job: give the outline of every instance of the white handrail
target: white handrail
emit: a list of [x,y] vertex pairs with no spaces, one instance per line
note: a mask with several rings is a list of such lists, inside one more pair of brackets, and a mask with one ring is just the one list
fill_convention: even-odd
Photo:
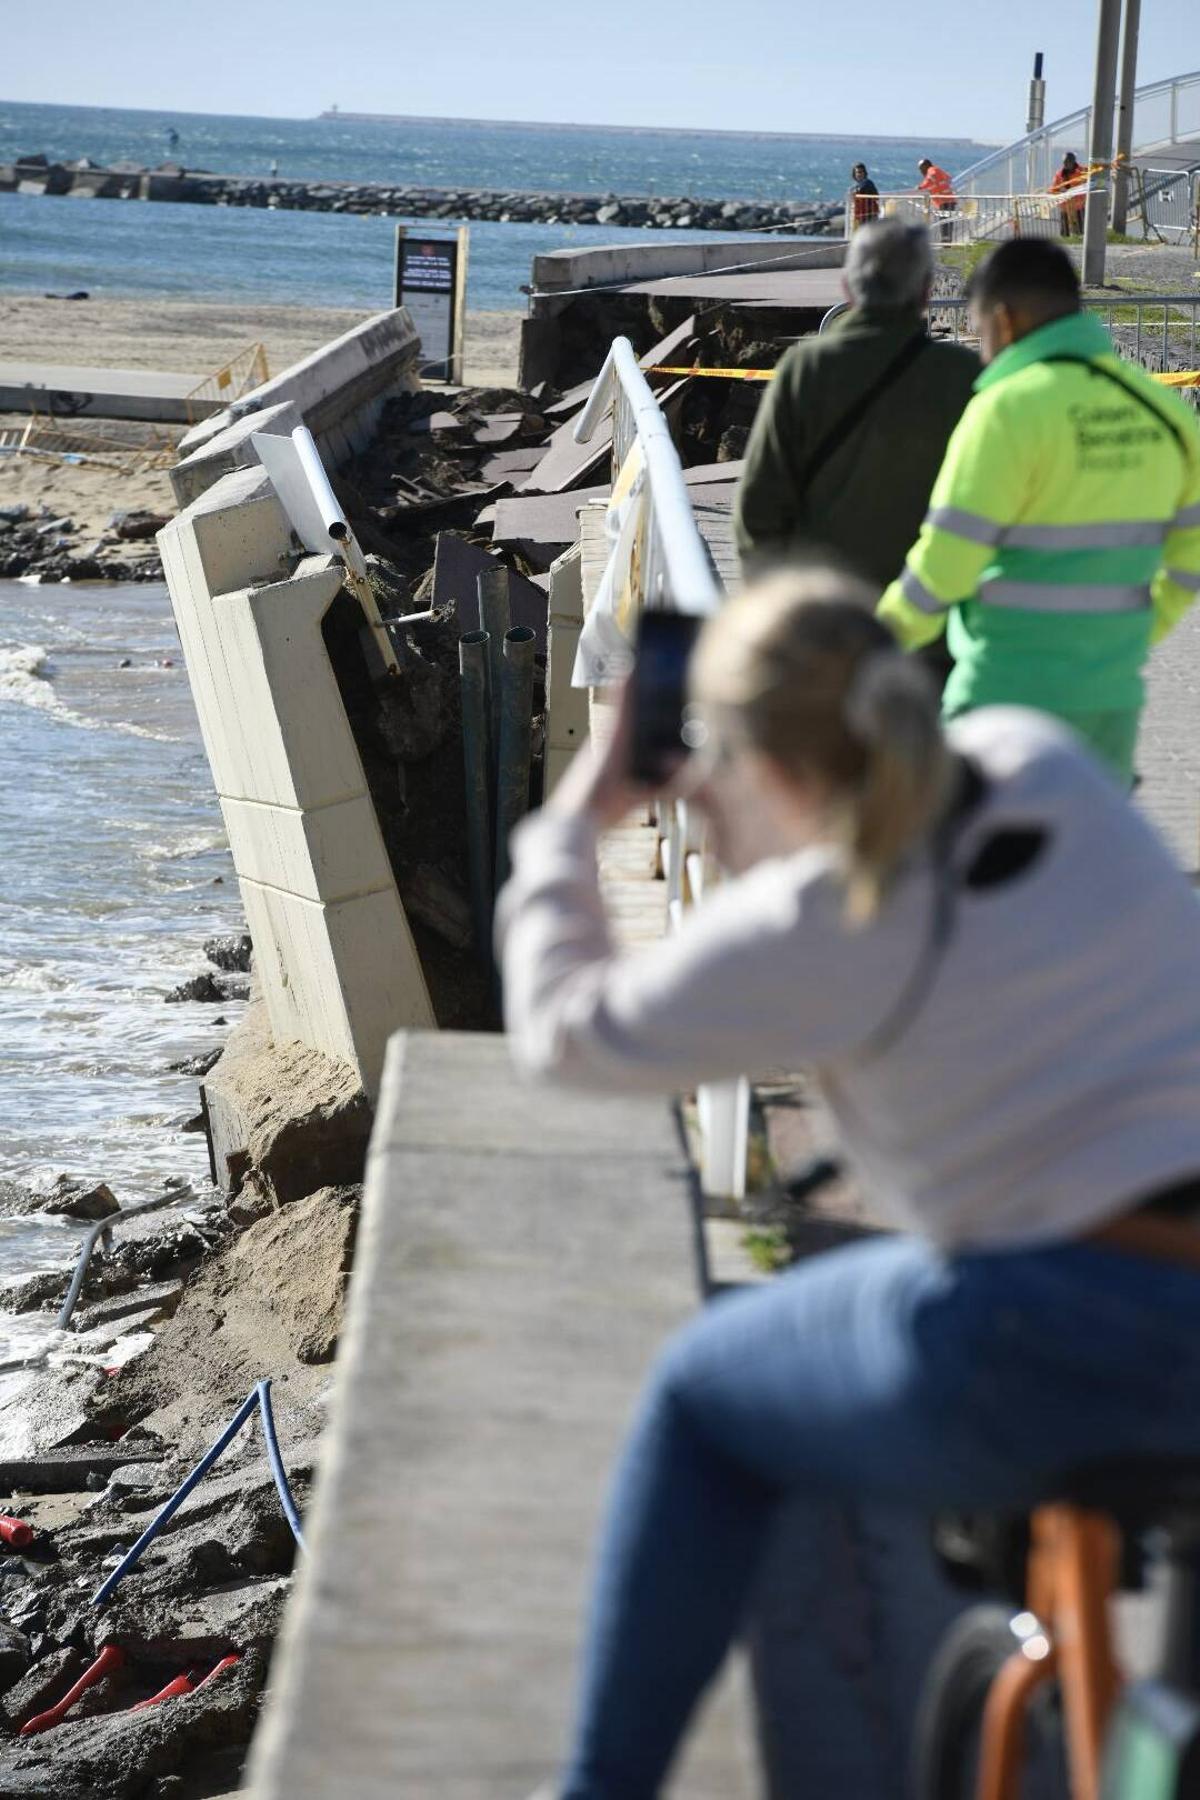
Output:
[[[1005,165],[1035,174],[1039,181],[1044,173],[1048,183],[1049,170],[1038,167],[1035,161],[1043,151],[1054,151],[1068,134],[1074,132],[1080,139],[1077,149],[1086,161],[1087,145],[1083,128],[1090,118],[1091,106],[1084,106],[985,156],[955,177],[955,186],[960,194],[971,192],[986,174]],[[1134,140],[1131,154],[1133,161],[1153,148],[1180,141],[1177,128],[1177,103],[1180,93],[1200,83],[1199,70],[1180,74],[1137,88],[1134,97]],[[1151,136],[1149,143],[1139,141],[1137,108],[1144,108],[1164,95],[1171,100],[1167,133],[1158,139]]]
[[[622,394],[644,459],[669,590],[665,596],[673,610],[700,616],[712,615],[720,609],[721,592],[695,521],[679,457],[665,419],[627,337],[615,338],[574,430],[574,441],[586,444]],[[614,443],[620,463],[631,445],[619,442],[614,415]]]

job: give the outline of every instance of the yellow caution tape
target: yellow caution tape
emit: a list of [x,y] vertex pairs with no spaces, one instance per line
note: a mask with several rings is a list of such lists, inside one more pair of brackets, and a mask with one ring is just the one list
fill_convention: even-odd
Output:
[[643,371],[650,375],[665,375],[689,377],[704,377],[761,382],[767,382],[774,378],[775,370],[747,369],[723,369],[703,367],[656,366]]
[[[777,372],[773,369],[726,369],[692,366],[653,366],[643,372],[649,375],[664,375],[680,377],[701,377],[758,382],[769,382]],[[1149,371],[1153,379],[1166,386],[1181,388],[1200,386],[1200,370],[1164,373]]]

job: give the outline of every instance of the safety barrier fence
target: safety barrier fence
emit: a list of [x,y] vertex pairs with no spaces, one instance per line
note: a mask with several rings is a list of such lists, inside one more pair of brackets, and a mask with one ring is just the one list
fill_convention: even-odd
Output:
[[911,192],[879,194],[876,208],[855,207],[853,194],[847,197],[848,235],[875,217],[897,217],[928,225],[936,243],[947,246],[1000,241],[1013,237],[1056,237],[1063,234],[1064,216],[1083,206],[1089,188],[1082,186],[1070,191],[1069,203],[1065,195],[1045,192],[1010,194],[972,194],[955,198],[954,207],[938,206],[929,196]]
[[170,466],[178,453],[173,441],[151,430],[135,442],[106,432],[69,426],[59,420],[34,411],[24,423],[0,431],[0,450],[8,455],[49,458],[66,461],[84,461],[130,473]]
[[1144,238],[1179,244],[1191,242],[1194,249],[1200,249],[1200,171],[1134,166],[1131,171],[1134,189],[1130,207],[1130,220],[1140,222]]
[[[663,610],[705,617],[718,609],[723,594],[692,510],[680,460],[667,423],[627,338],[615,339],[574,431],[576,442],[587,443],[611,411],[613,503],[623,514],[604,579],[627,602],[620,621],[632,647],[641,611]],[[700,1089],[697,1108],[702,1140],[702,1179],[707,1192],[738,1198],[745,1190],[750,1085],[742,1079]],[[701,902],[706,888],[719,878],[694,811],[681,800],[659,801],[656,811],[671,926],[677,926],[686,907]]]
[[194,424],[199,417],[199,404],[215,401],[227,405],[251,392],[269,379],[269,369],[265,347],[260,341],[245,347],[224,365],[200,382],[185,398],[188,420]]

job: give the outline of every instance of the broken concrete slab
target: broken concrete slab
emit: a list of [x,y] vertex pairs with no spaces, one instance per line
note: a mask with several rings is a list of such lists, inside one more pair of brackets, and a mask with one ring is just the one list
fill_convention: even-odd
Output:
[[168,1281],[139,1288],[135,1291],[91,1304],[77,1314],[74,1326],[76,1333],[81,1334],[114,1322],[128,1319],[144,1311],[153,1314],[173,1315],[184,1292],[184,1283],[180,1281]]
[[479,474],[482,480],[489,483],[512,481],[533,471],[545,455],[545,447],[536,446],[499,451],[488,457],[480,466]]
[[[473,630],[478,624],[477,585],[479,576],[505,566],[497,557],[458,534],[443,531],[436,539],[434,574],[430,603],[436,608],[451,604],[455,606],[459,631]],[[534,585],[515,571],[509,570],[509,605],[512,626],[532,629],[535,633],[537,650],[544,653],[546,645],[546,599]]]
[[544,569],[578,538],[577,516],[581,507],[596,499],[607,499],[611,490],[606,484],[560,493],[516,497],[497,502],[493,530],[494,541],[517,549]]
[[0,1493],[29,1492],[37,1494],[76,1492],[85,1489],[91,1477],[109,1478],[115,1470],[129,1464],[157,1460],[158,1453],[143,1443],[123,1451],[105,1446],[83,1445],[62,1451],[48,1451],[41,1455],[9,1458],[0,1461]]
[[685,485],[692,487],[735,483],[740,480],[745,464],[744,459],[693,466],[684,470]]
[[287,1575],[240,1582],[183,1598],[176,1596],[141,1597],[138,1593],[139,1576],[132,1572],[117,1590],[114,1599],[103,1611],[105,1637],[119,1642],[132,1656],[149,1660],[216,1660],[232,1651],[269,1650],[276,1635],[292,1579]]

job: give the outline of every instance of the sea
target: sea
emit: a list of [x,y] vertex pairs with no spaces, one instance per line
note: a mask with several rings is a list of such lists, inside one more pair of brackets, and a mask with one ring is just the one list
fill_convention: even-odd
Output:
[[[181,1176],[199,1190],[210,1179],[204,1137],[179,1128],[198,1108],[197,1078],[170,1072],[171,1063],[218,1047],[243,1009],[240,1004],[167,1003],[166,993],[206,965],[202,945],[210,936],[244,929],[238,893],[164,585],[46,584],[0,581],[0,1213],[6,1182],[46,1190],[60,1174],[106,1181],[123,1205],[149,1198]],[[0,1282],[74,1261],[82,1228],[70,1220],[36,1215],[0,1219]],[[25,1352],[46,1329],[44,1316],[5,1317],[0,1306],[0,1361]]]
[[[445,120],[264,119],[0,102],[0,163],[41,151],[52,160],[156,166],[165,161],[225,174],[267,176],[275,163],[281,176],[419,185],[729,200],[840,199],[847,191],[851,163],[865,159],[881,191],[915,185],[917,157],[925,153],[954,173],[970,165],[989,147],[960,140],[854,139]],[[84,289],[98,298],[138,296],[378,308],[390,303],[395,220],[378,217],[0,194],[0,291],[69,292]],[[471,225],[467,304],[472,310],[522,310],[533,256],[556,248],[663,237],[662,233],[609,227],[477,222]],[[729,235],[686,233],[693,240]]]
[[[163,587],[31,585],[0,581],[0,1214],[5,1181],[47,1188],[60,1173],[106,1180],[124,1204],[158,1193],[169,1178],[206,1179],[204,1139],[179,1127],[197,1108],[196,1078],[170,1073],[170,1063],[219,1045],[240,1009],[164,1002],[168,991],[202,966],[204,937],[241,928],[237,890]],[[727,199],[836,198],[845,191],[850,163],[862,156],[882,189],[912,184],[921,150],[954,171],[975,161],[983,146],[897,139],[853,140],[427,120],[269,119],[0,103],[0,163],[40,150],[53,160],[165,162],[235,174],[313,178]],[[0,297],[5,291],[376,308],[390,304],[394,222],[383,218],[0,195]],[[533,255],[557,247],[663,235],[585,226],[472,224],[468,305],[480,311],[521,308]],[[63,1220],[0,1217],[0,1281],[74,1260],[81,1228]],[[5,1318],[0,1301],[0,1364],[46,1330],[44,1317]]]

